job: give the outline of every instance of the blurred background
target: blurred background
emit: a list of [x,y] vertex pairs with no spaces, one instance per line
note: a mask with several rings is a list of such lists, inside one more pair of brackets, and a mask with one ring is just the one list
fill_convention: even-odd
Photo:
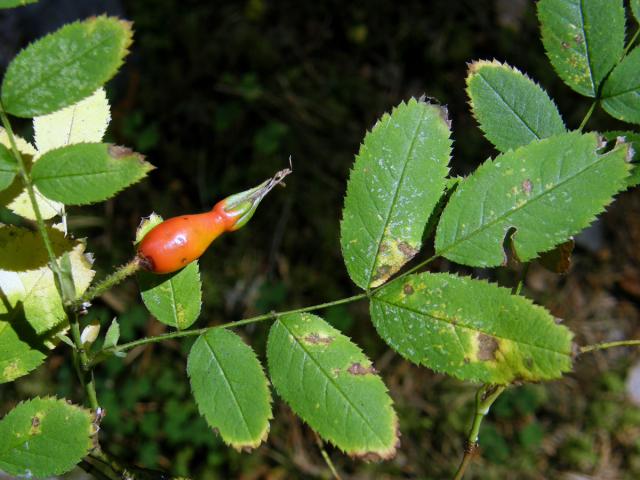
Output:
[[[95,253],[99,278],[131,258],[134,233],[140,219],[154,211],[166,217],[207,210],[219,199],[259,183],[293,160],[294,174],[264,201],[248,227],[218,240],[200,262],[204,288],[203,313],[196,326],[215,325],[270,311],[290,309],[357,294],[346,273],[339,247],[339,222],[348,173],[365,133],[382,113],[412,96],[427,95],[448,106],[453,125],[453,174],[466,174],[495,152],[482,136],[468,110],[464,81],[467,61],[496,58],[517,67],[539,82],[554,98],[569,127],[576,128],[590,104],[562,84],[547,61],[539,37],[534,3],[526,0],[370,1],[366,2],[267,0],[201,2],[170,0],[105,1],[43,0],[38,4],[0,13],[0,66],[2,70],[22,46],[70,21],[105,12],[134,21],[135,38],[126,66],[108,86],[113,118],[106,140],[135,148],[157,167],[147,179],[112,200],[94,207],[69,209],[69,229],[75,236],[88,238],[88,250]],[[481,453],[465,479],[640,479],[640,357],[635,350],[621,349],[579,358],[575,372],[556,382],[510,388],[495,404],[481,431]],[[226,447],[196,412],[185,371],[190,339],[132,350],[125,359],[113,358],[97,367],[98,396],[107,413],[99,438],[104,448],[128,463],[201,479],[260,479],[331,478],[310,430],[276,397],[269,441],[252,453],[238,453]],[[328,452],[345,479],[449,479],[460,461],[471,416],[475,387],[411,365],[384,346],[370,323],[365,302],[318,312],[357,342],[372,359],[389,388],[400,417],[403,444],[394,460],[376,465],[354,461],[329,446]],[[597,224],[580,236],[569,275],[558,276],[532,263],[524,291],[572,328],[579,344],[639,337],[640,261],[640,194],[636,191],[623,193]],[[37,395],[58,395],[82,401],[67,348],[60,346],[40,369],[16,382],[0,386],[0,416],[22,399]],[[105,328],[114,316],[121,322],[122,342],[167,331],[143,308],[133,279],[97,301],[87,319],[100,318]],[[519,269],[467,270],[440,260],[431,269],[459,271],[513,286]],[[254,324],[237,331],[263,356],[268,324]],[[598,111],[586,128],[602,131],[625,128]],[[20,224],[20,219],[1,208],[0,221]],[[23,123],[18,131],[29,138],[29,123]]]

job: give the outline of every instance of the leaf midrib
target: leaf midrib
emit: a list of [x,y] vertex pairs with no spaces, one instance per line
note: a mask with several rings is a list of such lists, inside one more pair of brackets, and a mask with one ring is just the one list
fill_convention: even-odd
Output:
[[[404,181],[406,170],[415,146],[415,142],[427,112],[427,108],[421,108],[420,113],[420,118],[411,139],[410,145],[408,151],[404,156],[404,160],[401,173],[395,189],[393,197],[385,216],[383,227],[377,239],[377,246],[376,253],[368,269],[367,282],[367,289],[371,285],[374,274],[374,270],[380,255],[380,250],[385,233],[389,224],[394,207],[397,200],[400,188]],[[388,121],[391,122],[391,116]],[[365,185],[365,190],[368,190]]]
[[222,373],[223,378],[228,389],[231,393],[231,396],[237,409],[240,413],[241,418],[243,422],[244,427],[248,436],[253,440],[253,436],[251,433],[245,414],[238,401],[236,393],[228,379],[227,374],[222,364],[217,357],[213,348],[209,343],[208,337],[203,336],[204,341],[212,356],[218,365]]
[[497,97],[503,102],[518,119],[537,140],[542,138],[534,131],[520,114],[516,111],[512,105],[508,103],[504,97],[494,88],[482,74],[479,70],[478,75]]
[[294,340],[303,352],[305,357],[309,358],[316,367],[335,388],[352,408],[353,410],[357,412],[360,417],[378,439],[382,446],[386,446],[386,443],[380,435],[373,427],[366,416],[361,412],[348,396],[333,379],[333,378],[304,346],[297,337],[287,326],[282,320],[278,320],[278,323],[280,323]]

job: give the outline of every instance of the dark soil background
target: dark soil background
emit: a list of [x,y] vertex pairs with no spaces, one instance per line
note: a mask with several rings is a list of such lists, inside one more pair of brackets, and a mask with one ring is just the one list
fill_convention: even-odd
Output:
[[[278,189],[265,200],[248,227],[218,240],[201,261],[205,297],[199,327],[226,322],[272,310],[284,310],[345,297],[358,292],[346,274],[339,247],[339,222],[348,173],[363,136],[381,114],[407,98],[425,94],[448,106],[453,123],[454,151],[453,174],[466,174],[495,152],[482,136],[468,110],[464,81],[467,61],[496,58],[517,67],[538,81],[556,101],[569,127],[576,128],[590,104],[556,78],[540,43],[534,2],[523,0],[363,2],[268,0],[202,2],[169,0],[105,1],[41,0],[40,4],[0,13],[0,63],[4,67],[23,45],[73,19],[106,12],[134,21],[135,40],[125,68],[108,87],[113,117],[107,140],[142,151],[157,168],[145,181],[97,207],[70,209],[70,231],[87,239],[100,277],[131,257],[134,232],[141,218],[155,211],[166,217],[205,210],[223,197],[253,186],[293,161],[294,169],[285,189]],[[310,430],[277,398],[269,441],[252,453],[238,453],[224,446],[199,415],[190,394],[185,366],[190,340],[134,349],[123,359],[112,359],[97,368],[98,396],[107,411],[100,437],[105,448],[129,463],[202,479],[247,479],[331,478]],[[640,409],[632,403],[627,378],[639,356],[634,349],[621,349],[578,358],[575,372],[556,382],[511,388],[496,403],[481,432],[481,452],[466,479],[640,479]],[[388,385],[400,416],[403,443],[395,460],[380,464],[355,461],[329,447],[330,456],[346,479],[449,479],[459,463],[470,418],[475,387],[411,365],[385,347],[371,326],[365,302],[319,312],[363,347]],[[576,332],[577,344],[640,337],[640,193],[624,192],[597,224],[579,238],[570,273],[561,277],[532,263],[523,292],[548,308]],[[42,368],[13,384],[0,386],[0,413],[6,413],[19,399],[52,393],[81,401],[67,349],[61,345]],[[105,325],[117,315],[124,341],[167,330],[141,307],[135,282],[130,280],[98,301],[88,318],[99,317]],[[238,331],[263,356],[268,325],[254,324]],[[520,268],[492,271],[462,270],[510,286],[516,283]],[[598,111],[586,127],[595,131],[625,128]],[[433,270],[457,269],[445,262],[435,262]],[[20,133],[29,137],[29,125],[24,124]],[[4,211],[2,221],[15,221]]]

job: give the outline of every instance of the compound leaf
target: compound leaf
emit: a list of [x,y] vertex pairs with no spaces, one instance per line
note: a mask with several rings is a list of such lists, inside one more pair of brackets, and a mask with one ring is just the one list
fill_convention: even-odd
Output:
[[640,47],[637,47],[617,65],[605,82],[602,93],[602,107],[606,111],[613,117],[623,121],[636,124],[640,124],[640,76],[637,74],[640,69]]
[[190,351],[187,368],[194,397],[200,412],[211,427],[217,429],[225,442],[237,449],[255,448],[267,438],[269,427],[269,421],[272,417],[271,406],[271,397],[267,379],[254,351],[236,334],[228,330],[219,328],[210,330],[197,339]]
[[93,143],[81,143],[58,148],[47,152],[34,164],[32,171],[32,179],[43,195],[48,198],[72,205],[82,205],[103,201],[113,196],[121,190],[139,181],[152,169],[152,165],[143,160],[143,156],[127,148],[109,144]]
[[6,415],[0,422],[0,470],[22,478],[47,477],[68,472],[94,447],[92,438],[96,428],[92,425],[93,417],[90,411],[68,403],[62,399],[48,398],[35,398],[20,404]]
[[624,188],[630,168],[626,160],[630,154],[629,144],[623,143],[607,154],[599,155],[599,138],[593,133],[582,135],[575,131],[534,142],[487,161],[470,176],[461,182],[445,208],[436,232],[436,253],[460,264],[485,267],[502,265],[506,260],[502,245],[509,231],[517,259],[527,261],[563,242],[586,227],[612,200],[613,195]]
[[159,275],[146,272],[141,272],[138,276],[142,299],[149,311],[161,322],[167,325],[172,326],[180,330],[186,329],[192,325],[200,315],[202,296],[202,287],[199,270],[198,262],[194,261],[179,271],[168,275]]
[[50,150],[72,144],[102,141],[103,137],[111,118],[110,109],[104,88],[99,88],[90,96],[70,106],[50,114],[34,118],[33,122],[35,143],[39,154],[41,155]]
[[570,88],[583,95],[590,97],[596,97],[603,80],[623,55],[625,31],[625,15],[623,0],[540,0],[537,5],[539,19],[541,24],[542,40],[548,57],[559,76]]
[[389,114],[385,114],[365,137],[349,179],[341,227],[341,243],[343,256],[350,276],[355,283],[362,288],[374,287],[383,283],[413,257],[421,247],[422,235],[429,216],[443,193],[451,150],[450,130],[445,108],[412,98],[408,103],[402,103]]
[[351,455],[371,459],[388,459],[395,455],[398,439],[397,418],[385,386],[368,359],[356,345],[321,318],[311,314],[291,314],[279,318],[270,329],[267,347],[267,358],[272,382],[277,392],[299,416],[324,438]]
[[25,323],[18,308],[5,313],[0,313],[0,384],[12,381],[27,374],[45,361],[47,349],[38,338],[29,334],[25,335],[25,332],[29,332],[29,327]]
[[632,131],[611,131],[602,133],[606,140],[620,143],[625,141],[631,144],[630,153],[634,154],[631,160],[631,172],[629,176],[626,180],[627,187],[631,188],[640,185],[640,133]]
[[388,345],[411,361],[462,379],[497,384],[506,384],[516,380],[537,381],[557,378],[572,367],[572,334],[568,329],[555,323],[554,319],[547,311],[521,296],[511,295],[509,290],[486,282],[444,273],[440,274],[423,273],[409,276],[380,290],[372,297],[371,312],[373,322],[378,332]]
[[541,87],[525,75],[516,69],[496,61],[477,61],[470,64],[467,79],[467,91],[473,113],[486,137],[497,149],[504,152],[527,144],[534,140],[549,137],[566,131],[563,121],[555,104]]
[[5,111],[20,117],[32,117],[48,114],[79,101],[88,96],[114,76],[122,63],[132,39],[131,24],[116,18],[101,16],[66,25],[57,31],[40,39],[26,48],[10,63],[3,80],[1,96]]

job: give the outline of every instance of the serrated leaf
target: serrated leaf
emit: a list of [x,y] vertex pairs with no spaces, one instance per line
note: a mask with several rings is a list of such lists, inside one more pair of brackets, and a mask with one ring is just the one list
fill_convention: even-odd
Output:
[[422,241],[422,234],[430,214],[443,193],[451,150],[450,131],[445,108],[412,98],[407,104],[402,103],[390,114],[385,114],[365,137],[349,179],[341,227],[341,243],[343,256],[350,276],[355,283],[362,288],[374,287],[382,284],[395,273],[419,251]]
[[11,152],[7,148],[0,144],[0,191],[6,189],[14,180],[18,171],[18,166]]
[[40,155],[50,150],[72,144],[92,142],[101,142],[111,118],[110,109],[104,88],[99,88],[90,96],[75,104],[50,114],[34,118],[33,122],[35,143]]
[[532,141],[552,136],[566,131],[563,121],[555,104],[540,86],[518,70],[505,64],[494,61],[477,61],[470,64],[466,81],[468,94],[472,111],[487,139],[500,151],[505,151],[526,145]]
[[601,104],[604,110],[608,112],[613,117],[626,122],[640,124],[640,77],[637,72],[640,71],[640,47],[636,47],[633,51],[624,58],[614,69],[606,80],[603,87]]
[[23,6],[34,3],[35,3],[39,0],[0,0],[0,9],[6,9]]
[[93,446],[92,437],[95,433],[92,423],[93,417],[90,411],[68,403],[61,399],[49,398],[36,398],[21,403],[0,420],[0,470],[24,478],[41,478],[68,472],[86,455]]
[[[51,331],[67,320],[61,299],[51,271],[48,266],[49,259],[41,238],[37,232],[13,226],[0,226],[0,290],[4,296],[0,306],[0,315],[7,314],[16,309],[22,310],[30,328],[38,335]],[[84,242],[68,238],[60,231],[51,227],[48,232],[59,262],[64,254],[68,253],[76,293],[80,295],[87,289],[95,273],[84,255],[85,246]],[[25,322],[24,318],[15,318],[10,328],[23,328],[18,324]]]
[[536,381],[558,378],[572,367],[572,334],[568,329],[555,323],[554,318],[543,308],[535,305],[524,297],[510,294],[509,290],[486,282],[444,273],[440,274],[423,273],[411,275],[380,290],[371,298],[371,313],[374,325],[385,342],[410,361],[462,379],[495,384],[506,384],[517,380]]
[[193,393],[200,412],[211,427],[217,429],[225,443],[237,449],[255,448],[265,441],[269,430],[269,421],[272,417],[271,406],[271,398],[267,379],[254,351],[236,334],[225,329],[213,329],[198,337],[189,354],[187,369]]
[[629,152],[629,144],[623,144],[607,154],[598,155],[599,141],[595,133],[582,135],[578,132],[571,132],[535,142],[487,161],[459,185],[443,213],[436,234],[436,253],[460,264],[483,267],[498,266],[505,262],[503,243],[508,231],[515,229],[511,237],[517,258],[523,262],[533,259],[541,252],[549,250],[587,227],[612,199],[613,195],[624,188],[629,169],[626,159]]
[[106,333],[102,349],[106,349],[111,348],[117,346],[119,340],[120,334],[120,329],[119,324],[116,318],[114,318]]
[[35,163],[31,172],[34,183],[47,198],[73,205],[82,205],[103,201],[113,196],[118,192],[144,178],[149,171],[153,169],[152,165],[143,160],[143,156],[126,148],[108,144],[92,143],[70,145],[48,151]]
[[395,455],[398,442],[398,429],[397,418],[385,385],[376,373],[370,361],[356,345],[320,317],[308,314],[291,314],[279,318],[270,329],[267,347],[267,356],[270,375],[276,391],[304,421],[324,438],[350,455],[370,459],[389,459]]
[[26,48],[9,64],[2,85],[2,102],[6,111],[18,117],[34,117],[48,114],[79,101],[88,96],[113,77],[123,62],[132,40],[131,24],[116,18],[102,16],[66,25],[57,31],[40,39]]
[[202,287],[198,262],[194,261],[179,271],[168,275],[159,275],[147,272],[139,272],[138,277],[142,299],[149,311],[161,322],[167,325],[175,327],[179,330],[187,329],[196,321],[200,314],[202,298]]
[[589,97],[596,97],[603,80],[623,55],[625,35],[625,14],[622,0],[540,0],[537,4],[539,18],[541,25],[542,40],[548,57],[559,76],[572,90]]
[[[17,176],[8,188],[0,193],[0,205],[4,205],[16,214],[32,220],[36,219],[29,197],[26,191],[23,187],[21,179]],[[37,188],[35,190],[37,200],[42,217],[46,220],[58,215],[63,210],[63,205],[48,199],[41,195]],[[30,168],[31,162],[37,160],[37,151],[32,145],[20,137],[15,135],[17,147]],[[6,131],[0,126],[0,144],[4,145],[7,149],[11,149],[11,145]]]

